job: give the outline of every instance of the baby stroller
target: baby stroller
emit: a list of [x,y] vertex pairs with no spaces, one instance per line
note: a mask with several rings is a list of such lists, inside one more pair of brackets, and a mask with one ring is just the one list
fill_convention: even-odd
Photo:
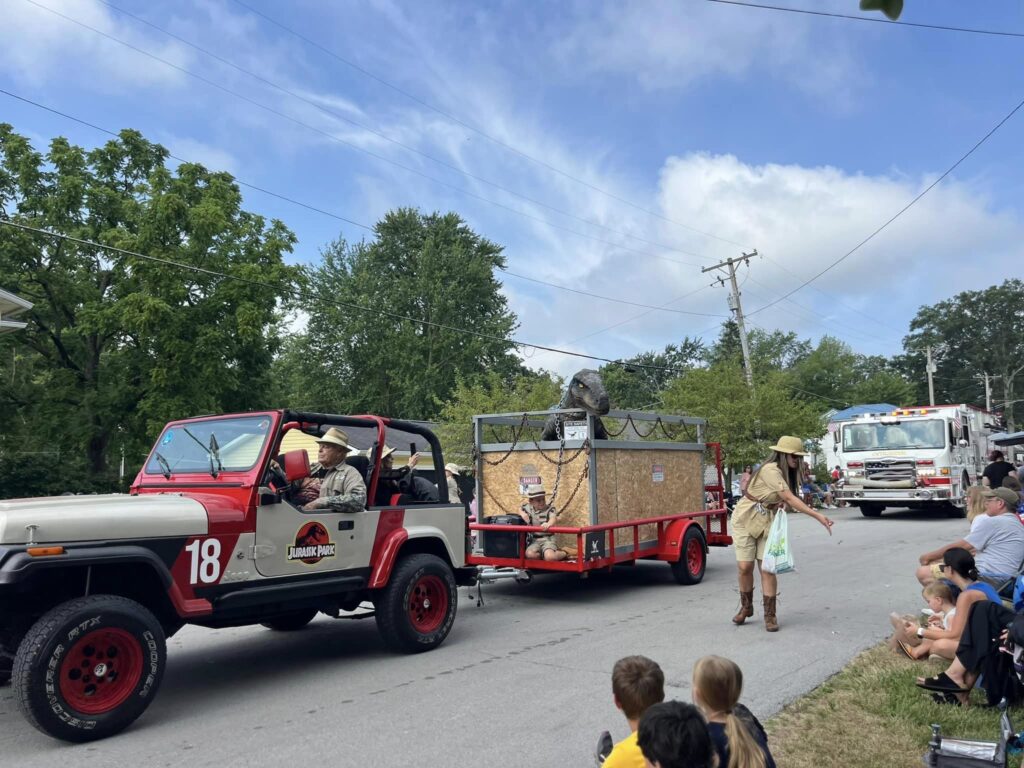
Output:
[[941,725],[932,724],[932,738],[929,744],[929,750],[924,756],[923,763],[931,768],[1007,768],[1008,749],[1020,749],[1020,742],[1011,725],[1007,710],[1007,702],[1005,698],[999,702],[1000,718],[1000,738],[993,742],[943,738],[941,734]]

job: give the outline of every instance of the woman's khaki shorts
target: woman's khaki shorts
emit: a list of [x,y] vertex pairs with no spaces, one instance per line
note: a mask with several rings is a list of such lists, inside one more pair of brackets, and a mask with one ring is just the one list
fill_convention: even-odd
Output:
[[768,531],[767,529],[758,538],[752,537],[743,526],[733,525],[732,530],[733,545],[736,556],[737,562],[750,562],[763,560]]

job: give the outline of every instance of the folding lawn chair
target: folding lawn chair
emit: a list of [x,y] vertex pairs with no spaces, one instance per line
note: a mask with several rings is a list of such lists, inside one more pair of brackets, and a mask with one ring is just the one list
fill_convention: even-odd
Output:
[[924,756],[924,764],[932,768],[1007,768],[1008,751],[1010,747],[1019,748],[1020,744],[1009,719],[1007,702],[1004,698],[999,704],[1000,713],[1000,738],[995,742],[943,738],[940,725],[932,724],[932,738],[929,744],[929,750]]

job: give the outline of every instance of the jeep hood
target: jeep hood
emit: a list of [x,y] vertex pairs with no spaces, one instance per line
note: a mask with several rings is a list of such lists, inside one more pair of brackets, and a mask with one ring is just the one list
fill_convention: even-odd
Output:
[[[138,496],[116,494],[102,495],[46,497],[0,501],[0,544],[65,543],[80,541],[115,540],[201,535],[208,533],[208,519],[205,507],[197,500],[174,494],[149,494]],[[30,540],[29,526],[36,526]]]

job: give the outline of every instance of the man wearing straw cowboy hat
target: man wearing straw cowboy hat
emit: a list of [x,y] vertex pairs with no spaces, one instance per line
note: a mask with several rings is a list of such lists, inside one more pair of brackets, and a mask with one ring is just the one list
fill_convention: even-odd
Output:
[[[539,526],[546,532],[556,521],[558,513],[554,506],[546,502],[546,492],[543,485],[536,484],[527,486],[527,494],[528,502],[522,506],[518,512],[527,525]],[[560,561],[566,559],[568,553],[558,548],[553,535],[533,534],[533,539],[527,548],[525,554],[527,559],[542,559],[548,561]]]
[[356,450],[348,442],[347,434],[339,428],[332,427],[317,441],[319,445],[318,460],[311,468],[310,476],[320,479],[319,497],[302,506],[303,511],[325,510],[352,513],[364,510],[366,503],[367,493],[364,480],[357,469],[345,462],[347,454]]

